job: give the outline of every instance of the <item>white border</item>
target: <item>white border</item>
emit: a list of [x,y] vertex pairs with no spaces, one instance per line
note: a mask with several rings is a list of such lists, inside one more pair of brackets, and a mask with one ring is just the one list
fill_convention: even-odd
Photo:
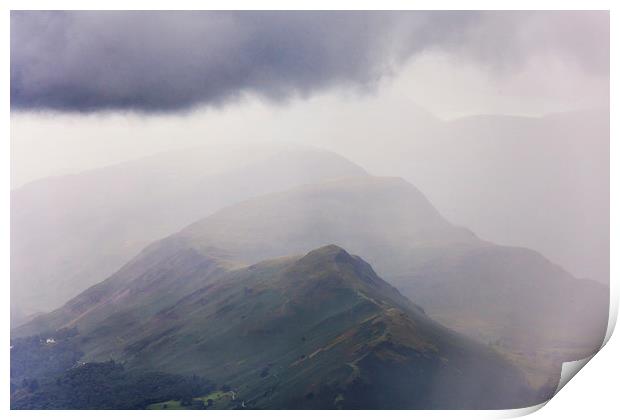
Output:
[[159,0],[146,1],[130,0],[89,1],[88,3],[78,0],[57,0],[53,2],[42,0],[7,0],[8,9],[55,10],[71,9],[112,10],[179,10],[183,9],[196,10],[202,9],[209,10],[227,10],[242,9],[255,10],[259,9],[272,10],[609,10],[613,2],[609,0],[565,0],[561,2],[549,0],[494,1],[490,0],[408,0],[360,0],[356,1],[338,0],[298,0],[294,2],[282,0],[263,0],[259,1],[245,0],[177,0],[173,1]]
[[[618,31],[614,29],[618,23],[610,0],[579,1],[575,0],[553,1],[546,0],[498,1],[471,0],[467,1],[393,0],[371,1],[367,0],[349,1],[322,0],[289,2],[269,0],[258,1],[242,0],[217,1],[211,0],[140,1],[122,0],[94,1],[60,0],[53,2],[38,0],[6,1],[1,25],[3,38],[2,49],[5,60],[2,70],[3,115],[5,139],[0,154],[0,183],[5,188],[0,209],[0,245],[3,256],[0,260],[4,303],[4,323],[2,376],[8,379],[9,375],[9,255],[10,242],[9,227],[10,156],[9,143],[10,108],[9,87],[9,42],[10,20],[8,10],[13,9],[93,9],[100,10],[123,9],[159,9],[163,10],[186,9],[271,9],[300,10],[335,9],[349,10],[356,9],[377,10],[384,9],[407,10],[570,10],[611,10],[611,75],[618,74],[617,55],[613,48],[617,47]],[[592,411],[600,416],[611,417],[611,413],[616,413],[615,394],[619,349],[616,339],[604,348],[585,369],[578,381],[573,381],[548,403],[549,407],[536,413],[537,417],[554,418],[571,418],[577,415],[583,416]],[[426,418],[499,418],[521,416],[537,410],[539,406],[531,409],[481,412],[415,411],[390,411],[387,415],[400,418],[419,416]],[[16,418],[28,418],[43,415],[47,418],[81,418],[85,415],[102,418],[112,415],[139,417],[172,416],[166,412],[148,412],[62,411],[30,412],[10,411],[10,416]],[[618,220],[612,216],[611,223],[611,249],[612,321],[608,333],[608,339],[618,316],[618,288],[615,280],[618,276]],[[235,417],[270,418],[288,418],[292,413],[295,417],[313,419],[320,413],[310,411],[287,412],[283,411],[262,411],[234,412],[218,411],[207,414],[212,418]],[[617,191],[619,170],[613,164],[618,162],[618,146],[611,141],[611,192]],[[611,139],[617,139],[616,102],[618,88],[612,77],[611,114]],[[320,415],[341,415],[368,418],[383,414],[377,411],[359,412],[327,412]],[[9,380],[0,381],[5,410],[9,407]],[[620,214],[617,194],[611,194],[611,215]],[[204,411],[182,413],[188,417],[205,417]],[[573,391],[580,390],[578,396]]]

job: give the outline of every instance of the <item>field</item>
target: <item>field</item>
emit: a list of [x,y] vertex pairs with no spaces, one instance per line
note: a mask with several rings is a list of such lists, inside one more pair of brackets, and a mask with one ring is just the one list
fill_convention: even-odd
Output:
[[155,410],[177,410],[200,409],[227,409],[232,408],[232,402],[235,401],[235,395],[234,391],[225,392],[225,391],[218,390],[207,395],[195,398],[192,399],[191,404],[188,400],[184,405],[180,400],[171,400],[150,404],[146,409]]

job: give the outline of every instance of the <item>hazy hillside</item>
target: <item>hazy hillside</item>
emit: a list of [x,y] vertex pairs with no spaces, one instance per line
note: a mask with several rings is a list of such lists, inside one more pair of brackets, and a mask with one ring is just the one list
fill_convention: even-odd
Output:
[[[304,252],[326,243],[337,243],[364,257],[382,272],[389,272],[388,268],[395,263],[402,264],[403,246],[407,250],[420,247],[430,250],[435,247],[458,246],[481,242],[469,230],[452,225],[442,217],[422,193],[412,185],[399,178],[364,176],[337,179],[323,183],[307,185],[284,192],[254,198],[223,209],[185,228],[174,237],[189,239],[197,248],[212,246],[225,249],[249,262],[281,255]],[[406,255],[406,260],[423,257],[422,253],[418,255]]]
[[[536,252],[521,248],[499,246],[482,241],[466,229],[453,226],[442,217],[416,188],[401,179],[364,176],[333,180],[258,197],[225,208],[169,237],[150,246],[115,275],[71,300],[63,308],[36,319],[13,331],[13,336],[23,336],[75,325],[81,329],[96,325],[103,332],[141,325],[144,320],[191,289],[219,278],[217,273],[242,261],[251,264],[271,258],[307,252],[326,243],[336,243],[367,260],[379,274],[424,309],[430,317],[453,329],[492,346],[530,371],[529,381],[545,389],[558,382],[561,362],[585,357],[598,350],[606,329],[609,299],[609,290],[594,281],[577,279]],[[104,357],[113,356],[100,341],[92,341],[92,350]],[[150,290],[170,290],[169,294],[157,298]],[[108,337],[107,342],[115,342],[116,338]],[[160,316],[154,322],[164,322]]]
[[422,190],[436,207],[452,222],[468,227],[482,238],[499,244],[526,247],[538,251],[579,277],[591,278],[607,285],[609,279],[609,108],[549,115],[542,118],[494,115],[473,116],[450,121],[442,121],[411,105],[400,117],[378,113],[351,132],[333,132],[323,144],[355,161],[374,174],[402,176]]
[[215,149],[194,149],[170,152],[139,160],[74,175],[46,179],[32,183],[12,192],[11,199],[11,301],[14,324],[22,316],[53,309],[86,288],[105,279],[152,241],[168,235],[223,206],[249,197],[335,177],[365,174],[363,169],[330,152],[301,147],[258,143],[253,146],[239,145]]
[[[141,293],[151,298],[164,297],[176,287],[173,281],[163,288],[158,278],[130,277],[139,264],[148,270],[146,261],[138,259],[116,277],[116,295],[99,299],[94,289],[85,292],[67,305],[65,315],[72,314],[71,324],[77,326],[79,334],[68,339],[84,352],[83,361],[121,360],[132,371],[155,369],[170,373],[201,376],[217,384],[227,384],[237,395],[230,407],[258,408],[505,408],[529,405],[545,397],[530,388],[521,372],[497,353],[451,332],[433,321],[394,288],[377,276],[369,264],[336,246],[326,246],[299,257],[286,257],[232,270],[222,275],[203,272],[203,287],[150,315],[121,291],[152,286]],[[168,263],[181,274],[189,264],[185,260]],[[90,300],[92,306],[78,309],[75,302]],[[111,313],[102,308],[106,302],[116,306]],[[176,277],[177,284],[185,276]]]

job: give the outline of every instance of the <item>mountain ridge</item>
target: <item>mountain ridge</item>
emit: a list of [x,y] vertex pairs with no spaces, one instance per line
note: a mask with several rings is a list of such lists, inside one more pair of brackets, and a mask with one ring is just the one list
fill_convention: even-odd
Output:
[[[75,321],[84,341],[84,351],[95,361],[131,357],[138,367],[151,365],[188,372],[215,363],[204,356],[206,352],[220,363],[200,373],[225,378],[228,359],[212,351],[220,350],[224,355],[245,344],[238,341],[251,336],[257,351],[272,352],[268,339],[305,313],[306,321],[314,319],[311,311],[321,307],[326,316],[342,309],[343,302],[364,302],[358,309],[329,321],[337,325],[355,313],[360,315],[380,309],[376,302],[387,296],[394,307],[406,309],[412,317],[424,317],[435,331],[448,331],[443,325],[469,337],[479,355],[492,350],[500,360],[510,360],[528,371],[528,380],[543,395],[555,389],[562,362],[588,356],[599,349],[607,321],[608,291],[573,277],[534,251],[491,244],[446,221],[417,189],[398,179],[363,176],[312,184],[251,199],[223,209],[146,248],[141,255],[117,274],[124,281],[107,281],[101,284],[121,284],[138,280],[138,284],[162,284],[162,289],[152,288],[141,298],[128,294],[119,298],[118,305],[92,311]],[[307,280],[306,271],[318,276],[328,289],[323,292],[306,281],[301,296],[281,294],[273,277],[283,278],[280,269],[296,259],[290,255],[308,255],[304,261],[311,262],[314,254],[322,256],[321,264],[308,264],[312,269],[292,271]],[[14,338],[64,326],[80,315],[62,308],[12,331]],[[342,281],[347,278],[385,278],[391,285],[372,290],[372,299],[366,299],[364,286],[344,287]],[[394,323],[398,318],[385,313],[374,324],[355,317],[357,326],[372,336],[387,327],[399,329]],[[265,305],[279,304],[255,326],[250,307]],[[224,333],[226,347],[220,347],[213,341],[200,338],[207,329],[216,337]],[[313,297],[314,305],[299,312],[291,309],[294,302]],[[224,269],[205,276],[203,264]],[[341,278],[319,277],[335,267]],[[298,287],[287,279],[282,289],[291,291]],[[325,248],[319,255],[310,252],[327,244],[339,245]],[[91,303],[89,290],[79,298]],[[221,305],[213,302],[212,296],[222,299]],[[236,360],[255,357],[245,353]],[[219,328],[222,323],[237,329]],[[336,258],[344,259],[345,264],[338,265]],[[155,298],[163,291],[166,299]],[[178,287],[187,283],[188,289]]]
[[[328,245],[301,255],[281,258],[232,269],[152,315],[143,316],[136,324],[118,322],[120,313],[114,313],[94,325],[77,322],[78,334],[69,339],[85,353],[82,361],[99,362],[113,359],[122,361],[130,372],[156,367],[164,373],[197,374],[215,382],[229,384],[247,408],[504,408],[532,404],[544,397],[529,387],[521,371],[497,353],[449,330],[428,318],[423,311],[377,275],[367,262],[335,245]],[[125,320],[136,320],[130,310]]]
[[150,243],[175,232],[192,222],[225,205],[264,193],[282,190],[298,185],[345,175],[367,174],[362,168],[334,153],[320,149],[274,145],[267,147],[244,148],[239,146],[215,150],[204,148],[166,153],[152,157],[61,178],[44,180],[11,192],[11,300],[14,316],[13,325],[19,322],[18,313],[22,311],[24,317],[30,313],[52,310],[88,287],[108,277]]

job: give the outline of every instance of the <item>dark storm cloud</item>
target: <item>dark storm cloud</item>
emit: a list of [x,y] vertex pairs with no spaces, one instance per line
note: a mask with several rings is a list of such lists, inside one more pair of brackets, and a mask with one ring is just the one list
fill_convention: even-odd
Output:
[[219,106],[248,93],[276,100],[305,95],[335,86],[371,87],[384,76],[396,71],[405,60],[424,50],[442,48],[499,68],[511,67],[527,58],[532,43],[543,49],[563,52],[557,44],[565,44],[563,37],[576,37],[578,49],[568,45],[567,55],[597,71],[605,67],[605,56],[593,58],[589,34],[574,34],[580,30],[560,19],[558,24],[567,34],[550,33],[544,18],[541,25],[530,25],[533,41],[523,36],[523,25],[533,21],[530,14],[455,12],[11,12],[11,109],[49,109],[65,111],[134,110],[148,112],[178,111],[201,105]]

